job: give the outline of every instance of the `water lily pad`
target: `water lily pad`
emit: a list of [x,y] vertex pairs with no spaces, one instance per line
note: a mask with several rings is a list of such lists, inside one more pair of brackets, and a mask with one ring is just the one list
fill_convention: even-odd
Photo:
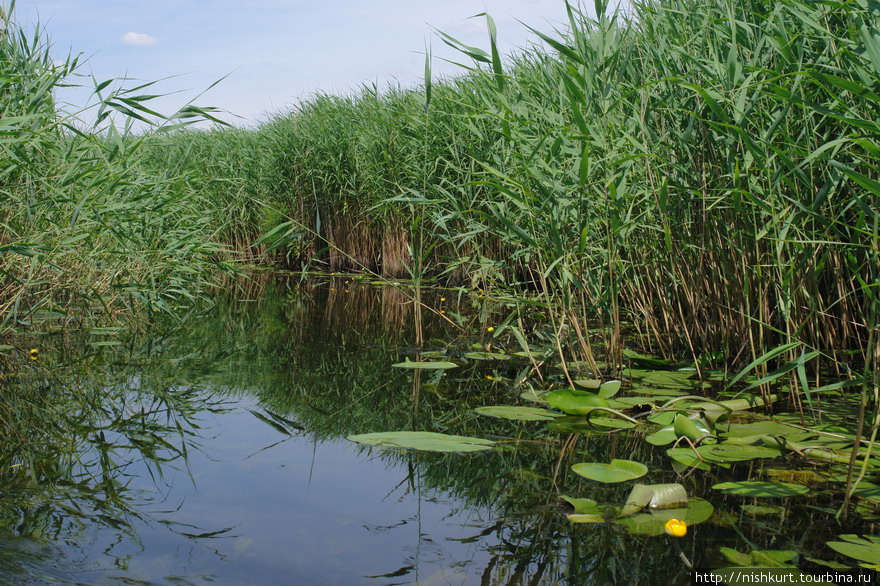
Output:
[[614,396],[618,392],[621,387],[621,381],[616,380],[612,380],[601,384],[597,393],[600,397],[608,399]]
[[588,413],[593,409],[597,407],[609,407],[608,401],[593,393],[571,389],[563,389],[549,393],[543,397],[548,402],[554,407],[566,413],[578,415],[584,415]]
[[777,498],[795,496],[806,494],[809,490],[807,486],[781,482],[759,481],[739,481],[737,482],[726,482],[717,484],[712,486],[713,489],[723,491],[724,494],[731,494],[741,496],[757,498]]
[[603,384],[601,380],[595,379],[576,379],[572,381],[577,385],[583,388],[591,390],[596,390],[600,388]]
[[708,447],[707,451],[713,458],[728,462],[746,461],[761,458],[775,458],[781,455],[780,451],[766,447],[758,446],[731,444],[721,444]]
[[673,422],[673,429],[678,437],[686,437],[695,443],[701,441],[714,434],[705,423],[698,419],[690,418],[682,414],[677,414]]
[[639,478],[647,474],[648,469],[645,465],[635,461],[614,459],[609,463],[581,463],[573,465],[572,470],[576,473],[588,479],[604,483],[614,483],[623,482]]
[[[723,426],[719,428],[719,435],[728,438],[738,438],[769,435],[783,436],[802,435],[803,431],[791,426],[782,424],[774,421],[767,420],[744,424],[733,423],[728,426]],[[807,431],[807,436],[812,435]]]
[[645,440],[650,444],[658,446],[667,445],[673,443],[678,437],[672,426],[667,426],[645,437]]
[[794,568],[795,566],[789,563],[798,555],[798,552],[793,550],[754,550],[749,553],[743,553],[731,548],[721,547],[720,552],[726,560],[740,567],[784,568]]
[[867,563],[872,567],[876,566],[880,566],[880,537],[874,536],[865,536],[861,537],[851,534],[838,535],[843,541],[833,541],[826,543],[829,547],[846,556]]
[[568,514],[567,516],[568,520],[574,523],[607,523],[608,521],[604,515],[597,513],[591,514]]
[[487,406],[474,409],[476,412],[482,415],[510,420],[523,421],[542,421],[552,420],[563,415],[548,410],[536,407],[516,406]]
[[679,484],[658,484],[650,485],[636,484],[631,491],[620,513],[621,517],[636,513],[647,507],[654,509],[681,508],[686,507],[689,502],[685,488]]
[[594,500],[585,498],[575,498],[564,495],[560,495],[560,498],[571,504],[576,514],[599,514],[602,512],[602,508]]
[[652,387],[662,387],[674,389],[688,388],[692,388],[696,385],[696,381],[689,380],[694,376],[695,372],[679,371],[655,371],[642,378],[640,384]]
[[675,362],[670,360],[660,359],[633,351],[629,349],[623,349],[623,356],[634,363],[641,366],[659,367],[670,366],[674,366]]
[[469,359],[476,360],[509,360],[510,356],[506,354],[495,353],[491,352],[470,352],[464,354],[464,357]]
[[520,398],[532,402],[540,404],[550,404],[543,398],[546,393],[538,393],[531,389],[520,393]]
[[369,445],[384,447],[407,448],[423,451],[444,452],[472,452],[490,449],[494,446],[495,442],[481,438],[443,434],[439,433],[418,431],[393,431],[354,435],[346,437],[351,441]]
[[686,508],[678,508],[659,510],[654,510],[619,519],[617,523],[625,527],[630,533],[644,535],[656,536],[665,534],[664,524],[671,519],[677,519],[685,522],[689,527],[707,521],[712,515],[715,509],[708,501],[698,498],[690,499]]
[[615,429],[629,429],[635,427],[636,424],[624,419],[609,417],[592,416],[587,419],[587,424],[594,426],[605,427]]
[[704,470],[709,470],[711,467],[711,463],[704,461],[691,447],[686,447],[684,448],[672,448],[667,450],[666,453],[675,461],[687,468],[696,468]]
[[414,369],[437,370],[445,370],[459,367],[455,363],[443,361],[407,361],[394,364],[391,366],[397,368]]

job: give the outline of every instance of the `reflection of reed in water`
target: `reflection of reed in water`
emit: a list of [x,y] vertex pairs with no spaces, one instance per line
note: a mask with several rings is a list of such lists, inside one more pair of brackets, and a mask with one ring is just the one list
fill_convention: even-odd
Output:
[[393,335],[394,332],[403,332],[409,316],[413,308],[412,296],[406,292],[396,287],[388,286],[382,287],[381,298],[381,308],[382,326],[387,333]]

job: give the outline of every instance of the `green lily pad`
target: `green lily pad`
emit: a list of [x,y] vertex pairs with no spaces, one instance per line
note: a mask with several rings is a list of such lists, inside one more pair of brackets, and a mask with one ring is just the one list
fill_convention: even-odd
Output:
[[506,354],[495,353],[491,352],[470,352],[464,354],[464,357],[469,359],[476,360],[509,360],[510,356]]
[[602,508],[594,500],[585,498],[575,498],[564,495],[560,495],[560,498],[572,505],[576,514],[601,514]]
[[672,426],[667,426],[645,437],[645,440],[650,444],[658,446],[667,445],[673,443],[678,437]]
[[520,393],[520,398],[532,402],[540,404],[550,404],[544,399],[545,393],[537,393],[533,390],[529,389]]
[[543,421],[552,420],[563,415],[548,410],[536,407],[516,406],[485,406],[474,409],[476,412],[482,415],[498,418],[519,421]]
[[693,388],[695,385],[695,381],[689,380],[694,376],[695,372],[679,371],[655,371],[642,378],[640,384],[652,387],[663,387],[675,389],[688,388]]
[[775,458],[781,455],[780,451],[767,447],[746,445],[730,444],[720,444],[707,447],[707,453],[714,458],[726,462],[731,462],[746,461],[761,458]]
[[691,447],[686,447],[682,448],[669,448],[666,452],[672,459],[687,468],[696,468],[704,470],[709,470],[711,467],[711,463],[704,461]]
[[724,494],[731,494],[741,496],[757,498],[777,498],[795,496],[806,494],[809,490],[807,486],[781,482],[759,481],[740,481],[738,482],[726,482],[717,484],[712,486],[713,489],[723,491]]
[[422,451],[445,452],[471,452],[491,449],[496,442],[480,438],[419,431],[393,431],[354,435],[346,437],[351,441],[373,446],[403,448],[413,449]]
[[605,427],[615,429],[629,429],[635,427],[635,424],[627,420],[611,417],[604,417],[594,416],[587,419],[587,424],[594,426]]
[[620,513],[621,518],[636,513],[647,507],[654,509],[679,508],[687,507],[688,499],[685,488],[679,484],[658,484],[650,485],[636,484],[631,491]]
[[880,537],[872,536],[865,536],[861,537],[851,534],[838,535],[843,541],[831,541],[826,544],[836,551],[846,556],[868,564],[873,567],[880,565]]
[[576,473],[591,480],[606,483],[614,483],[623,482],[639,478],[647,474],[648,469],[645,465],[635,461],[614,459],[609,463],[580,463],[572,466],[572,470]]
[[608,521],[603,515],[599,513],[585,514],[579,514],[568,514],[567,516],[568,520],[574,523],[607,523]]
[[694,442],[702,441],[713,435],[713,433],[706,424],[699,420],[690,418],[682,414],[677,414],[673,422],[673,429],[678,437],[686,437]]
[[622,382],[614,379],[613,381],[608,381],[602,384],[599,388],[597,393],[600,397],[608,399],[614,396],[620,390]]
[[548,402],[554,407],[566,413],[578,415],[584,415],[588,413],[593,409],[597,407],[609,407],[608,401],[593,393],[571,389],[563,389],[549,393],[543,397]]
[[623,349],[623,356],[638,365],[643,366],[657,367],[674,366],[675,362],[668,360],[660,359],[633,351],[629,349]]
[[[767,420],[744,424],[733,423],[728,426],[723,426],[719,428],[719,435],[726,438],[738,438],[767,435],[784,436],[789,437],[793,435],[803,435],[803,431],[791,426],[782,424],[774,421]],[[815,434],[806,433],[807,436]]]
[[596,390],[600,388],[603,384],[601,380],[593,379],[573,379],[574,384],[586,389],[592,390]]
[[714,507],[708,501],[698,498],[690,499],[686,508],[680,508],[657,510],[638,514],[620,519],[616,522],[626,528],[628,532],[635,534],[656,536],[665,534],[664,524],[669,520],[676,519],[683,521],[690,527],[706,521],[713,515]]
[[443,361],[407,361],[394,364],[391,366],[397,368],[414,369],[437,370],[445,370],[459,367],[455,363]]
[[784,568],[794,568],[795,566],[789,563],[798,555],[798,551],[788,550],[754,550],[748,554],[740,552],[731,548],[721,547],[720,552],[726,560],[740,567]]

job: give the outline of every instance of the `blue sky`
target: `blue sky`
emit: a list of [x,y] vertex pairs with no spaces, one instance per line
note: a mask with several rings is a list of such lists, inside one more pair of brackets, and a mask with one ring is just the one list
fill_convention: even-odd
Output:
[[[488,10],[497,23],[502,50],[506,52],[536,39],[519,20],[546,33],[566,21],[564,0],[265,0],[246,2],[226,0],[158,0],[68,1],[18,0],[16,16],[21,23],[34,23],[39,18],[52,40],[56,58],[70,51],[89,57],[81,72],[94,74],[99,80],[123,76],[150,81],[175,75],[158,86],[162,92],[181,92],[156,102],[164,112],[172,112],[226,74],[228,78],[199,99],[197,103],[221,107],[243,118],[225,117],[239,124],[250,124],[266,118],[266,113],[286,109],[316,91],[343,93],[363,83],[399,81],[406,86],[422,83],[425,43],[432,45],[435,74],[454,74],[458,69],[441,61],[442,57],[461,59],[434,34],[433,26],[470,45],[488,47],[485,19],[469,19],[472,15]],[[59,96],[63,100],[81,104],[86,93],[69,89]]]

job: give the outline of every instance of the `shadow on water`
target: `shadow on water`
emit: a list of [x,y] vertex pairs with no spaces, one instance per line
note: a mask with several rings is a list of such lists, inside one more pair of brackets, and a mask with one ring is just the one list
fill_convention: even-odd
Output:
[[[415,354],[410,300],[399,289],[367,287],[341,277],[309,285],[278,279],[256,280],[246,298],[219,297],[214,306],[186,317],[181,325],[157,324],[145,330],[97,328],[74,335],[48,335],[20,340],[21,348],[40,347],[38,361],[15,356],[0,364],[0,419],[0,577],[12,583],[337,584],[525,584],[687,583],[690,577],[667,538],[630,535],[619,526],[573,525],[564,516],[558,494],[589,497],[599,502],[623,502],[630,487],[590,483],[569,472],[571,463],[620,457],[643,461],[652,468],[651,482],[683,482],[689,494],[710,496],[713,474],[677,478],[653,448],[636,435],[570,435],[548,431],[543,422],[511,422],[476,416],[473,407],[514,401],[519,392],[511,383],[523,365],[471,361],[452,371],[407,371],[389,366]],[[718,547],[748,543],[758,548],[809,550],[826,540],[830,516],[820,500],[765,516],[748,517],[724,498],[714,494],[715,522],[692,528],[687,554],[699,565],[712,563]],[[488,452],[444,455],[371,449],[344,440],[345,435],[389,430],[428,430],[502,440],[501,447]],[[482,344],[479,336],[467,337],[443,315],[472,315],[476,309],[425,295],[434,312],[424,314],[428,351]]]

